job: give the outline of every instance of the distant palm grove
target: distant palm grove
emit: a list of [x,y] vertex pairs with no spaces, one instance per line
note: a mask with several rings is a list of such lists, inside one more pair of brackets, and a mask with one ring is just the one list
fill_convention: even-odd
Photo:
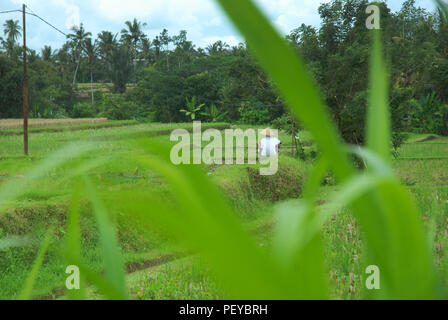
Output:
[[[205,48],[198,48],[188,39],[186,30],[172,36],[167,29],[151,40],[144,32],[146,24],[135,20],[126,22],[122,31],[118,35],[106,30],[95,36],[81,25],[73,28],[62,48],[56,49],[46,46],[39,52],[28,50],[31,117],[53,118],[70,117],[74,118],[103,116],[113,120],[138,119],[157,122],[183,122],[194,119],[206,121],[223,121],[256,124],[274,123],[280,127],[290,122],[285,106],[271,83],[253,57],[245,44],[231,47],[221,40]],[[390,101],[395,132],[410,131],[448,135],[448,23],[438,11],[432,12],[416,7],[414,0],[404,1],[400,12],[391,12],[386,3],[377,3],[381,10],[381,26],[386,58],[390,73]],[[298,28],[291,31],[287,38],[305,60],[344,138],[350,142],[362,144],[368,82],[368,66],[370,51],[370,36],[365,25],[367,0],[334,0],[318,7],[322,25],[318,28],[298,23]],[[7,20],[2,22],[3,27],[0,50],[0,118],[22,117],[22,67],[21,26],[18,21]],[[395,140],[401,139],[397,133]]]

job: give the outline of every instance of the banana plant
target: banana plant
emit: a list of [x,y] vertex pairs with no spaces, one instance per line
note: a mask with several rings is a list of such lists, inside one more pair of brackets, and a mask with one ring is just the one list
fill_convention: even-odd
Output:
[[183,109],[179,111],[183,113],[188,117],[192,119],[190,120],[194,121],[196,118],[196,114],[206,105],[204,104],[197,105],[197,98],[194,96],[193,96],[190,101],[187,97],[186,102],[186,109]]
[[208,118],[210,122],[219,122],[224,120],[224,118],[227,114],[227,112],[223,113],[222,114],[218,108],[217,108],[215,104],[212,104],[211,107],[207,108],[206,111],[207,112],[203,112],[200,114]]

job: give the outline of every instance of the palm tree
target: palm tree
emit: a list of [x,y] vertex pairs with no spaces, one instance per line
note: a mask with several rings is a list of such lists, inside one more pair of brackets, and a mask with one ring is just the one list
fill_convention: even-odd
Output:
[[187,40],[187,31],[183,30],[181,30],[179,34],[179,35],[171,37],[173,42],[176,47],[174,53],[178,60],[178,64],[180,70],[185,59],[186,60],[190,60],[195,51],[195,47],[192,43],[192,42]]
[[7,40],[9,40],[13,42],[11,43],[15,43],[17,39],[21,36],[22,27],[19,25],[19,21],[10,19],[11,20],[6,20],[6,21],[3,26],[4,28],[4,35],[7,36]]
[[156,63],[159,59],[161,50],[161,42],[159,36],[156,36],[152,42],[153,47],[154,45],[154,51]]
[[126,93],[126,85],[132,70],[131,70],[129,53],[128,49],[124,46],[118,45],[113,48],[111,54],[110,61],[109,65],[111,78],[113,83],[113,93]]
[[66,37],[71,40],[73,47],[74,51],[75,59],[77,59],[76,66],[74,74],[73,83],[74,87],[76,83],[76,79],[81,59],[81,56],[84,50],[85,40],[92,35],[91,34],[90,32],[85,32],[85,30],[82,23],[81,23],[80,27],[73,26],[71,30],[74,32]]
[[54,53],[51,46],[49,46],[45,45],[44,48],[41,49],[41,56],[44,61],[52,62],[54,55]]
[[160,40],[160,44],[165,46],[165,51],[167,66],[167,67],[168,72],[170,68],[169,65],[169,45],[173,40],[169,35],[168,30],[164,28],[160,35],[159,40]]
[[152,47],[152,42],[146,37],[142,39],[140,47],[141,49],[141,55],[144,60],[148,63],[151,64],[154,60],[154,51]]
[[97,41],[92,42],[92,38],[86,38],[84,46],[85,50],[89,67],[90,75],[91,89],[91,93],[92,105],[94,104],[93,85],[93,63],[97,55],[98,50]]
[[7,39],[5,40],[1,39],[2,45],[3,47],[6,51],[8,57],[13,58],[13,56],[18,56],[18,50],[17,46],[11,39]]
[[135,60],[137,57],[138,46],[141,41],[146,37],[142,29],[147,26],[147,23],[143,23],[139,22],[135,17],[132,22],[127,20],[125,23],[128,29],[122,29],[121,34],[121,41],[126,45],[127,45],[130,51],[130,56],[133,61],[134,65],[134,79],[136,84],[136,75]]
[[62,75],[64,75],[64,78],[68,77],[71,72],[71,68],[72,64],[70,51],[71,49],[71,43],[67,41],[67,42],[63,44],[62,48],[55,52],[54,57],[56,64],[55,64],[57,68]]
[[147,23],[142,23],[138,21],[134,18],[133,22],[129,21],[124,22],[126,23],[127,29],[122,29],[121,33],[122,35],[122,42],[130,46],[131,48],[136,49],[138,44],[143,37],[145,36],[142,30],[143,28],[147,26]]
[[207,49],[209,55],[215,55],[224,53],[230,50],[230,46],[226,43],[221,41],[222,40],[219,40],[214,43],[208,46]]
[[109,62],[110,62],[110,58],[112,53],[114,49],[117,45],[117,35],[113,35],[111,32],[107,31],[102,31],[98,36],[98,50],[102,58]]

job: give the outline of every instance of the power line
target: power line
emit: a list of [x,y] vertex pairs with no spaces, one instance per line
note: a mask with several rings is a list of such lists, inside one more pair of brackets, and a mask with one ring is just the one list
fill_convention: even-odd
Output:
[[[67,37],[67,34],[62,31],[43,18],[38,15],[32,10],[28,6],[25,7],[31,11],[32,12],[26,12],[26,14],[33,16],[39,19],[66,37]],[[0,11],[0,14],[3,14],[17,12],[22,12],[22,10],[8,10],[6,11]]]
[[7,11],[0,11],[0,14],[6,13],[19,12],[23,12],[20,10],[9,10]]
[[43,22],[45,23],[57,31],[62,34],[66,37],[67,37],[67,34],[62,31],[53,25],[49,22],[44,19],[35,13],[34,12],[29,6],[25,6],[32,12],[26,12],[27,14],[35,17],[39,19]]
[[68,35],[56,27],[54,26],[50,23],[46,21],[42,18],[39,16],[38,15],[27,12],[27,14],[32,16],[36,17],[51,27],[60,33],[65,36],[66,36]]

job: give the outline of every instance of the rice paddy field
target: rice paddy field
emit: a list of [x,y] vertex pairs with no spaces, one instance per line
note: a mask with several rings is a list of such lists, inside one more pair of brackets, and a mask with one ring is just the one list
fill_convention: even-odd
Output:
[[[154,124],[125,122],[112,127],[93,127],[31,133],[30,138],[30,157],[22,156],[22,136],[16,135],[0,134],[0,193],[14,186],[21,186],[14,197],[2,204],[0,215],[0,239],[21,239],[12,246],[0,241],[0,299],[15,299],[20,294],[32,269],[43,240],[51,229],[51,241],[31,289],[33,299],[65,299],[70,296],[65,287],[67,262],[64,253],[73,199],[73,186],[76,182],[77,173],[82,172],[93,184],[113,224],[123,261],[127,291],[132,299],[223,299],[231,297],[208,261],[199,252],[187,248],[182,241],[164,230],[160,225],[141,218],[133,206],[122,199],[146,199],[138,196],[148,194],[148,210],[157,210],[158,204],[151,199],[158,199],[164,206],[176,209],[178,205],[176,196],[166,179],[141,164],[153,157],[140,147],[146,142],[174,145],[169,136],[172,130],[182,128],[191,130],[192,124]],[[259,176],[258,165],[200,165],[202,172],[218,188],[228,204],[237,214],[237,218],[261,251],[268,253],[272,250],[273,233],[277,225],[276,211],[283,206],[295,206],[303,195],[303,186],[315,161],[316,150],[308,132],[299,132],[305,156],[304,161],[291,155],[291,135],[286,132],[279,132],[283,147],[279,160],[279,172],[273,176]],[[436,267],[444,285],[448,279],[448,139],[443,137],[410,134],[408,141],[400,148],[398,157],[392,161],[393,170],[412,195],[418,206]],[[348,208],[340,208],[326,221],[320,233],[323,245],[325,272],[329,278],[330,299],[361,299],[364,288],[366,262],[364,258],[363,231]],[[96,273],[103,274],[105,263],[99,227],[91,204],[85,196],[80,197],[80,249],[83,263]],[[94,146],[76,160],[69,157],[65,164],[52,167],[43,175],[27,184],[20,183],[33,173],[34,168],[50,158],[66,157],[65,153],[80,147],[87,142]],[[319,188],[317,202],[323,206],[337,188],[330,173]],[[83,282],[87,299],[104,299],[103,295],[91,284]],[[203,124],[203,129],[214,128],[221,130],[239,127],[227,124]]]
[[[108,120],[105,118],[95,118],[89,119],[83,118],[85,119],[29,119],[28,123],[29,127],[43,127],[58,126],[69,125],[88,124],[103,123]],[[23,119],[0,119],[0,130],[9,129],[18,129],[23,127]]]

